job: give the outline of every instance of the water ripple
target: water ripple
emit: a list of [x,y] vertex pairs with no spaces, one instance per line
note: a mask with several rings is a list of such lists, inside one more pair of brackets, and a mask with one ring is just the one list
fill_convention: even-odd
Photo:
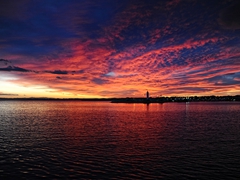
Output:
[[0,177],[14,179],[21,177],[25,179],[45,178],[56,179],[65,178],[82,179],[239,179],[240,159],[240,127],[239,114],[240,104],[235,103],[223,104],[189,103],[186,107],[186,103],[174,103],[143,105],[99,103],[73,102],[44,101],[40,103],[32,101],[28,102],[21,101],[17,102],[6,102],[0,109]]

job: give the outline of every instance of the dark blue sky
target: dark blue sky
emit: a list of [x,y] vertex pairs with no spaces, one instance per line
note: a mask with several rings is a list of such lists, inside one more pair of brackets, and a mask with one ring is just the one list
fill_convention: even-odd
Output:
[[142,96],[148,88],[152,96],[165,95],[231,95],[240,94],[240,10],[240,3],[236,0],[215,0],[211,1],[203,0],[171,0],[167,1],[149,0],[123,0],[119,1],[105,0],[100,1],[72,0],[22,0],[16,1],[0,0],[0,96],[13,96],[82,97],[109,97]]

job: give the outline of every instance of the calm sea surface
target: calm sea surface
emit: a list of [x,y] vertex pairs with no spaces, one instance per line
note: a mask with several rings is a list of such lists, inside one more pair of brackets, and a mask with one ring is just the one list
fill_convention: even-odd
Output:
[[112,104],[108,102],[55,101],[0,101],[0,179],[6,178],[17,179],[53,178],[58,179],[62,178],[89,179],[240,179],[240,102],[209,102],[187,103],[141,104]]

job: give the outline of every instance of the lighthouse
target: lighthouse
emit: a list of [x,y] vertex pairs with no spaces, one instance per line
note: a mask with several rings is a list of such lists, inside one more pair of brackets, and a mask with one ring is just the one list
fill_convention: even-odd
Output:
[[148,101],[149,97],[149,92],[147,90],[146,94],[146,98]]

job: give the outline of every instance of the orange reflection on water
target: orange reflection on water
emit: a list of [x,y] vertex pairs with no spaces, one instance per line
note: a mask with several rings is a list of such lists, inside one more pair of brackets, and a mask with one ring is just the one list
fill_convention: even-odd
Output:
[[[9,101],[2,106],[3,114],[6,118],[2,131],[5,135],[4,139],[14,144],[17,156],[20,154],[25,156],[26,164],[28,164],[30,159],[38,158],[36,162],[42,161],[41,165],[47,166],[50,170],[54,166],[70,174],[73,172],[77,174],[86,175],[93,173],[101,174],[114,172],[125,173],[129,173],[149,175],[149,171],[154,174],[159,171],[166,172],[170,167],[182,170],[184,163],[190,168],[196,165],[196,159],[201,163],[200,166],[205,168],[206,159],[209,159],[209,153],[213,155],[217,152],[217,156],[224,160],[228,152],[231,158],[233,152],[228,150],[228,147],[234,147],[237,151],[239,126],[239,118],[236,118],[239,111],[239,102],[235,103],[225,102],[174,103],[154,104],[112,104],[108,102],[55,101],[45,101],[13,103]],[[35,153],[22,154],[21,147],[32,150],[34,148]],[[16,128],[12,130],[13,124]],[[35,162],[30,165],[35,166]],[[12,139],[17,142],[13,143]]]
[[87,152],[90,148],[99,147],[98,151],[101,151],[105,148],[112,148],[111,152],[118,156],[122,154],[126,155],[143,154],[148,153],[147,149],[159,143],[159,148],[163,148],[163,144],[161,136],[163,126],[165,126],[165,119],[161,118],[161,113],[163,106],[162,104],[152,104],[148,105],[144,104],[112,104],[108,102],[95,103],[89,102],[79,102],[79,104],[74,102],[67,105],[63,114],[67,117],[66,121],[63,127],[62,126],[65,136],[69,141],[69,146],[86,148]]

